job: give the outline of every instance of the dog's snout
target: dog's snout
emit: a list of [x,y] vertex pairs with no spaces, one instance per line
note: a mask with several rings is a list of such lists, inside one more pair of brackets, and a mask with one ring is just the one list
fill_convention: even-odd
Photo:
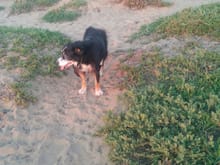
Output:
[[60,65],[60,61],[61,62],[63,58],[61,57],[59,57],[56,62],[59,66]]

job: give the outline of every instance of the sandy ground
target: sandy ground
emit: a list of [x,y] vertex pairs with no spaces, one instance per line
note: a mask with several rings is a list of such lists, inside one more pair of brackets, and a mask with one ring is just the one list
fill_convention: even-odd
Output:
[[[88,90],[86,95],[78,95],[77,92],[80,87],[80,82],[70,69],[67,75],[61,78],[38,77],[33,84],[32,90],[38,98],[38,102],[26,108],[17,107],[13,101],[5,102],[1,96],[8,91],[7,84],[13,80],[13,74],[2,70],[0,77],[0,85],[1,89],[0,96],[0,165],[111,165],[107,155],[109,150],[108,146],[104,143],[102,139],[94,136],[94,134],[99,127],[103,125],[103,116],[112,109],[116,110],[119,105],[117,101],[117,96],[123,92],[117,87],[122,77],[117,67],[119,63],[119,59],[125,55],[124,53],[114,53],[135,48],[140,48],[149,49],[155,46],[160,46],[165,54],[170,55],[180,48],[184,46],[185,41],[172,38],[149,43],[144,46],[140,44],[133,45],[126,42],[129,36],[134,32],[143,24],[149,23],[160,17],[172,14],[187,7],[220,1],[218,0],[198,0],[194,1],[190,0],[173,0],[174,4],[169,7],[160,8],[152,7],[147,7],[142,10],[130,10],[120,4],[115,4],[107,0],[94,0],[88,1],[88,5],[82,16],[74,22],[58,23],[51,24],[43,22],[41,18],[47,11],[42,10],[24,14],[9,16],[9,8],[13,2],[12,0],[0,0],[0,6],[4,6],[6,9],[0,12],[0,25],[31,27],[43,28],[55,31],[59,31],[69,36],[74,40],[81,39],[85,29],[90,25],[106,29],[109,37],[109,57],[106,62],[106,66],[104,71],[104,75],[101,79],[102,87],[104,91],[104,95],[100,97],[94,97],[93,82],[92,76],[88,78]],[[49,9],[50,10],[59,6],[69,0],[63,0],[58,4]],[[211,46],[218,47],[218,43],[212,42]],[[201,44],[207,45],[204,40]]]

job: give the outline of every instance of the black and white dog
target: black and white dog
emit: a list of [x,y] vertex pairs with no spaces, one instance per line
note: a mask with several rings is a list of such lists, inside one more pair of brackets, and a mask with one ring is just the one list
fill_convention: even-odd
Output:
[[107,41],[107,36],[105,31],[101,29],[99,29],[92,27],[88,27],[86,30],[82,41],[78,41],[71,43],[66,44],[62,50],[62,56],[57,60],[60,68],[62,70],[68,69],[71,66],[73,66],[75,74],[81,78],[81,88],[79,91],[80,94],[84,94],[86,91],[86,79],[85,75],[88,71],[89,72],[93,73],[95,80],[95,96],[99,96],[103,94],[103,92],[100,87],[100,72],[104,65],[104,62],[108,54]]

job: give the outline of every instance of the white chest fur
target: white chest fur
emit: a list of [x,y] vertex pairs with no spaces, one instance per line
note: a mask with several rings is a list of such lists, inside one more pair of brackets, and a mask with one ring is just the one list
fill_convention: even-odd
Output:
[[85,64],[80,64],[80,66],[78,66],[78,69],[83,72],[90,72],[94,69],[93,68],[91,64],[87,65]]

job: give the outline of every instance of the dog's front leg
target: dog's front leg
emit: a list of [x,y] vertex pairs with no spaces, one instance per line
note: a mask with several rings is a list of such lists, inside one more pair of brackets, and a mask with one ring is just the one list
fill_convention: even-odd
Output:
[[84,72],[78,72],[78,74],[81,80],[81,89],[77,92],[80,94],[82,94],[86,93],[86,87],[87,89],[86,84],[86,77]]

